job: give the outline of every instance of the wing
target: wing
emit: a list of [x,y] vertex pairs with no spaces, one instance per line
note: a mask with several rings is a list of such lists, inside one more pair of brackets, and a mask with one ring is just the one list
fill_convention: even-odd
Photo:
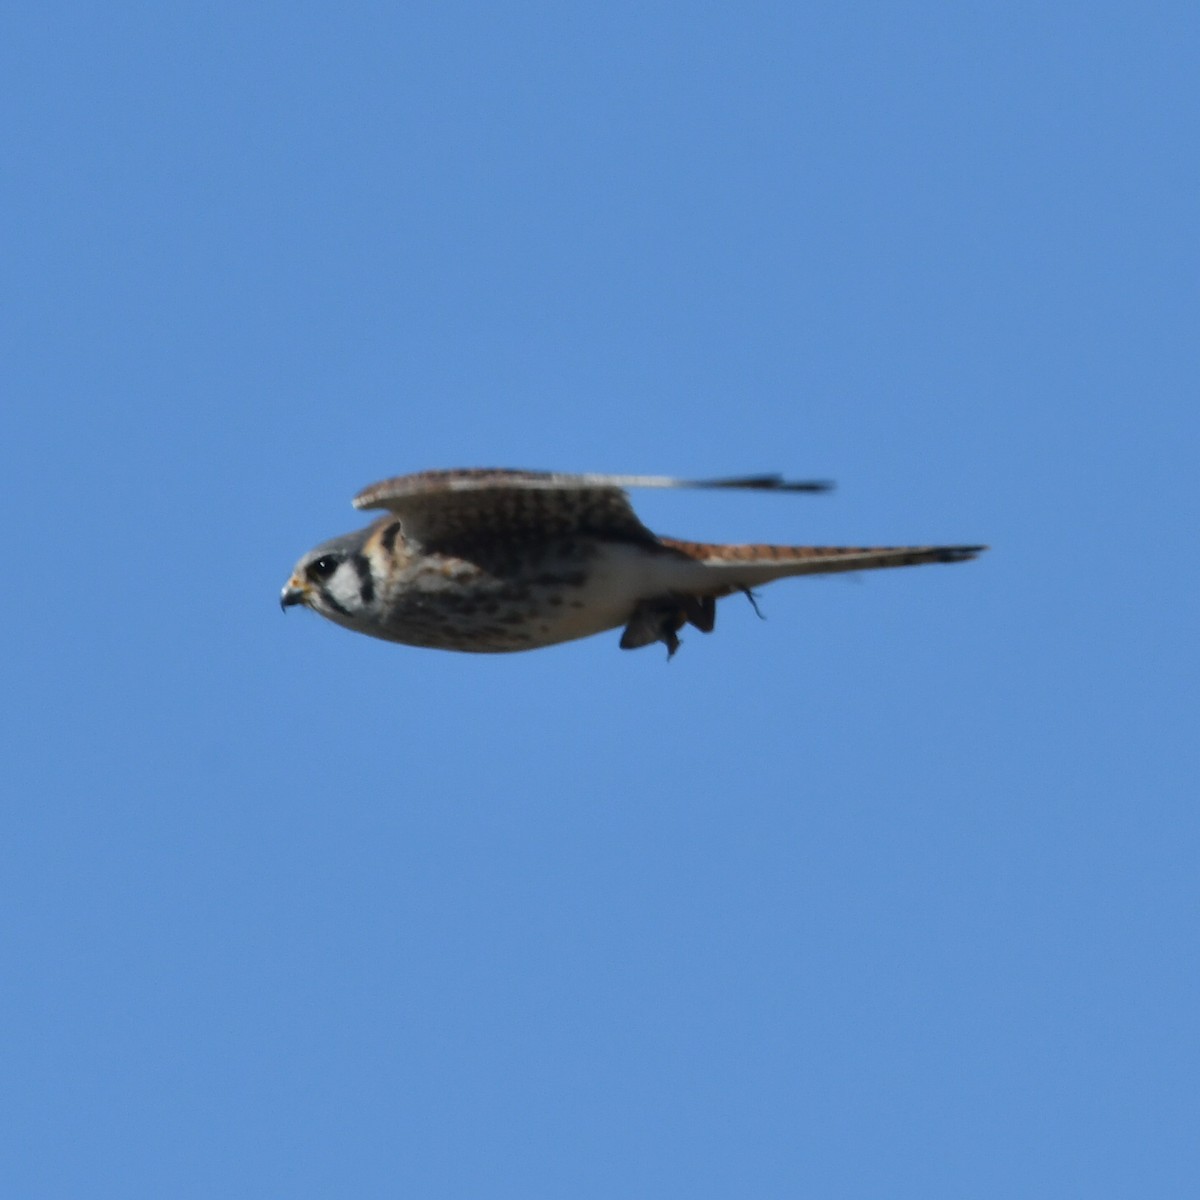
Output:
[[637,518],[624,489],[632,487],[659,488],[715,488],[807,492],[828,490],[830,484],[814,482],[789,482],[773,475],[690,481],[660,476],[577,474],[498,469],[436,470],[398,477],[367,487],[353,499],[358,509],[388,509],[400,517],[406,537],[425,545],[481,535],[515,537],[524,535],[551,536],[584,532],[641,541],[655,538]]

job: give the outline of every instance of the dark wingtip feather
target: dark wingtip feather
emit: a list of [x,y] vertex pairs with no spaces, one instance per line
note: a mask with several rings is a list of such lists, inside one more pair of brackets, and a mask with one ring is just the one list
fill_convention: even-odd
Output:
[[945,548],[939,561],[951,563],[970,561],[990,548],[985,545],[977,545],[973,546],[958,546]]
[[788,481],[778,474],[715,479],[700,481],[695,486],[716,488],[818,493],[832,491],[836,485],[831,481]]

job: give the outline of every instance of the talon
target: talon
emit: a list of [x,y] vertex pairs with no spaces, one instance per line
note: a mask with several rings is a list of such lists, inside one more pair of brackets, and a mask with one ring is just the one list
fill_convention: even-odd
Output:
[[738,589],[747,597],[755,613],[761,620],[766,620],[758,606],[756,594],[746,585]]
[[660,641],[668,647],[668,659],[676,653],[681,643],[676,634],[690,618],[686,607],[682,608],[678,598],[668,596],[655,601],[642,601],[631,615],[619,642],[622,649],[634,649]]

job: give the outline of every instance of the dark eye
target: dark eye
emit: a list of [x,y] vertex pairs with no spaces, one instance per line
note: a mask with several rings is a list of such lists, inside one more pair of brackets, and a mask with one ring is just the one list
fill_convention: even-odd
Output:
[[324,555],[307,566],[306,573],[311,579],[319,581],[328,579],[336,571],[340,561],[336,555]]

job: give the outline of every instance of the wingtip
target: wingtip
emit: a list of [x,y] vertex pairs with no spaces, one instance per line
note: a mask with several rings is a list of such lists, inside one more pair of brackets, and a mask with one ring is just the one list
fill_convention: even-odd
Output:
[[828,492],[835,489],[835,482],[827,480],[789,480],[778,474],[713,479],[700,481],[696,486],[709,488],[816,493]]
[[374,484],[357,493],[352,499],[351,503],[356,510],[367,510],[380,507],[379,495],[384,485]]
[[950,563],[968,561],[973,560],[991,547],[984,545],[975,545],[973,546],[963,546],[947,547],[942,561]]

